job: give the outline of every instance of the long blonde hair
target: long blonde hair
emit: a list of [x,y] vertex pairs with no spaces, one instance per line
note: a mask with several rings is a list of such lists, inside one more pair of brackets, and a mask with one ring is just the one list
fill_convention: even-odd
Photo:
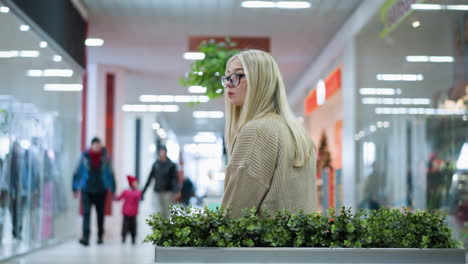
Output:
[[247,85],[247,91],[243,106],[232,105],[225,96],[226,115],[225,132],[225,137],[229,152],[229,154],[232,150],[232,145],[240,129],[249,121],[261,118],[269,114],[274,113],[278,114],[284,121],[289,129],[293,139],[294,158],[293,167],[302,167],[309,161],[315,150],[314,144],[302,126],[294,116],[289,106],[286,95],[285,86],[278,66],[273,57],[268,53],[258,50],[246,50],[235,55],[228,60],[226,67],[226,73],[231,62],[237,57],[243,66],[246,77]]

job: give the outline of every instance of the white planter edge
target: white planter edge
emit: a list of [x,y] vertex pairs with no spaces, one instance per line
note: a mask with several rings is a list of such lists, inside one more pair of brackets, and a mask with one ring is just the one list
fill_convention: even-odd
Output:
[[318,264],[345,263],[372,263],[381,264],[406,263],[425,264],[430,263],[434,264],[438,263],[443,264],[465,264],[465,249],[431,249],[399,248],[215,248],[179,247],[156,247],[155,251],[156,255],[155,261],[160,264],[169,263],[313,263]]

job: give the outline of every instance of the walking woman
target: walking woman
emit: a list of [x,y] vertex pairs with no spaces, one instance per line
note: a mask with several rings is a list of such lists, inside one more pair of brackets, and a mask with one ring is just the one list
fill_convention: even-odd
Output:
[[226,170],[225,193],[223,198],[222,207],[231,209],[232,217],[240,217],[243,209],[259,208],[265,207],[271,213],[284,209],[291,212],[302,210],[307,213],[314,211],[315,205],[316,150],[313,143],[302,126],[294,116],[288,104],[284,84],[277,64],[271,55],[265,52],[257,50],[247,50],[235,55],[228,61],[225,75],[220,79],[225,87],[226,103],[226,124],[225,135],[230,156]]

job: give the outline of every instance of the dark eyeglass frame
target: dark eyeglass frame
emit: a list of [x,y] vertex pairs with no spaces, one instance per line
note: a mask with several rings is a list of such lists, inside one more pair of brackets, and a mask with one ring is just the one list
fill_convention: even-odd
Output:
[[[224,76],[220,77],[221,82],[223,87],[226,87],[226,85],[228,82],[230,83],[232,87],[236,87],[240,85],[241,79],[247,75],[239,73],[235,73],[228,76]],[[237,76],[238,81],[237,84],[234,83],[232,78],[233,76]]]

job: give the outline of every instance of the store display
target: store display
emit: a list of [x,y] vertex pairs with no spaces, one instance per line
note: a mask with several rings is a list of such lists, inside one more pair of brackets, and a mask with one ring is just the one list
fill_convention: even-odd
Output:
[[54,216],[58,216],[68,208],[65,190],[66,185],[59,167],[54,149],[54,119],[58,115],[42,111],[34,105],[21,103],[11,96],[0,96],[0,239],[0,243],[7,248],[28,248],[37,248],[42,246],[43,242],[54,237]]

